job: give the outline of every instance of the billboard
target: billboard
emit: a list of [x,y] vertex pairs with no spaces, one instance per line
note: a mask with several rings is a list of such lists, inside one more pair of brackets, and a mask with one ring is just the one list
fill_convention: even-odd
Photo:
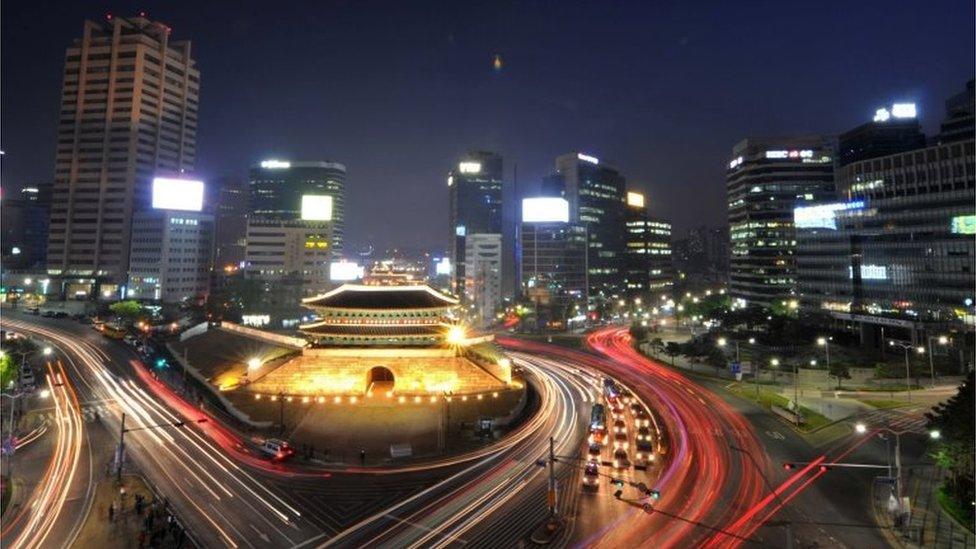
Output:
[[962,234],[971,235],[976,234],[976,215],[962,215],[960,216],[954,216],[951,220],[951,232],[955,234]]
[[203,181],[177,178],[157,177],[152,180],[152,207],[156,209],[190,211],[200,212],[203,208],[204,185]]
[[568,201],[562,198],[550,197],[540,197],[536,198],[529,198],[523,199],[522,210],[522,221],[526,223],[543,222],[562,222],[564,223],[569,221],[569,206]]
[[435,275],[450,275],[452,270],[451,267],[450,259],[446,257],[438,261],[435,261]]
[[308,221],[332,221],[332,211],[333,203],[332,196],[326,195],[303,195],[301,205],[301,219]]
[[639,208],[643,208],[645,205],[645,196],[641,193],[636,192],[628,191],[626,197],[626,201],[628,206]]
[[354,262],[341,261],[331,263],[330,270],[330,281],[351,281],[361,279],[364,275],[364,267]]
[[809,229],[818,228],[836,230],[836,212],[840,211],[861,209],[865,206],[863,201],[852,201],[848,202],[823,204],[822,205],[798,207],[794,209],[794,224],[795,228],[805,228]]

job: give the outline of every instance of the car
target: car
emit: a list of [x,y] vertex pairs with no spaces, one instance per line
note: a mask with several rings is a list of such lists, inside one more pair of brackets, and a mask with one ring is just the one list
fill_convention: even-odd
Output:
[[613,443],[614,449],[623,449],[625,450],[629,448],[629,441],[626,433],[618,433],[614,435]]
[[631,466],[628,454],[626,450],[622,449],[619,449],[614,452],[613,461],[613,467],[616,469],[626,469]]
[[636,440],[639,442],[644,441],[652,441],[652,434],[649,426],[643,426],[638,428],[636,436]]
[[67,312],[63,311],[58,311],[54,313],[54,318],[62,319],[67,318],[68,318],[69,314]]
[[39,315],[40,311],[38,307],[30,307],[25,311],[29,314],[35,315]]
[[55,318],[56,313],[52,310],[48,310],[43,312],[41,316],[48,318]]
[[88,321],[88,316],[83,313],[77,313],[73,315],[72,314],[72,319],[83,323]]
[[636,445],[635,463],[635,467],[642,468],[646,468],[651,463],[655,461],[655,455],[653,445],[648,439],[644,441],[638,441]]
[[634,422],[637,427],[645,427],[650,425],[650,419],[648,414],[643,408],[639,408],[634,414]]
[[271,438],[273,439],[266,439],[260,448],[263,453],[269,455],[273,461],[282,461],[294,455],[294,451],[285,440]]
[[583,481],[584,487],[592,488],[595,489],[599,487],[599,464],[595,461],[588,461],[584,467],[583,476]]
[[590,433],[588,443],[592,445],[600,445],[604,444],[606,437],[606,432],[602,429],[593,429]]
[[601,445],[597,443],[588,445],[587,455],[592,459],[599,459],[600,455],[601,455],[602,449]]
[[618,419],[614,421],[614,433],[627,433],[627,427],[625,421],[622,419]]

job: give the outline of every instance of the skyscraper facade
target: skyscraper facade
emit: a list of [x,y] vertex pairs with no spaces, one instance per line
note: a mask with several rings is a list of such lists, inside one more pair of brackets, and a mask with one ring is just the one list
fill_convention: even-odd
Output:
[[469,235],[484,234],[502,235],[503,162],[501,156],[493,152],[481,151],[472,151],[462,158],[448,176],[448,182],[450,201],[450,219],[451,263],[455,270],[453,278],[453,291],[463,298],[467,266],[466,261],[466,240]]
[[555,166],[557,177],[547,178],[545,186],[550,193],[561,184],[561,194],[568,201],[570,222],[585,226],[588,234],[588,284],[591,301],[607,300],[621,294],[624,288],[623,261],[626,247],[625,228],[625,179],[619,172],[600,163],[598,158],[583,153],[573,152],[556,157]]
[[673,278],[671,232],[671,225],[668,221],[650,216],[645,201],[644,195],[637,192],[627,191],[626,236],[626,251],[624,261],[624,279],[625,295],[629,297],[646,297],[671,290],[673,286]]
[[730,274],[730,294],[738,303],[768,307],[776,300],[794,295],[796,282],[795,235],[793,224],[793,209],[798,207],[834,197],[833,146],[823,137],[794,137],[775,139],[745,139],[734,146],[727,172],[727,195],[731,245]]
[[[976,251],[976,159],[973,117],[973,87],[969,85],[967,102],[956,96],[947,102],[946,120],[941,127],[949,134],[941,135],[928,146],[853,162],[837,169],[838,200],[797,209],[794,214],[797,237],[798,290],[804,307],[859,325],[864,341],[877,341],[882,326],[910,333],[914,341],[923,333],[935,334],[976,323],[973,282]],[[967,103],[970,114],[968,128],[964,122]]]
[[204,299],[208,293],[213,251],[214,219],[212,214],[206,213],[155,209],[136,212],[133,218],[130,259],[130,270],[126,296],[138,299],[156,300],[166,303],[194,302]]
[[268,219],[293,220],[302,218],[303,195],[331,196],[332,254],[338,257],[343,251],[344,206],[346,171],[344,164],[328,161],[306,161],[296,162],[281,160],[265,160],[251,168],[249,180],[249,206],[252,216]]
[[556,321],[565,326],[568,319],[586,313],[588,291],[587,256],[587,228],[580,224],[569,222],[569,209],[566,199],[555,197],[526,198],[523,202],[523,217],[519,229],[519,249],[518,253],[522,296],[534,304],[538,320]]
[[234,272],[244,260],[245,253],[249,194],[247,186],[237,179],[232,177],[226,177],[216,180],[215,203],[213,210],[215,221],[215,264],[217,268],[225,272]]
[[133,212],[150,208],[150,183],[155,175],[172,175],[193,169],[196,159],[196,136],[200,78],[188,41],[172,41],[169,26],[141,17],[108,17],[101,22],[85,21],[82,37],[67,48],[62,89],[47,260],[48,271],[92,289],[98,284],[111,293],[124,281],[128,267]]

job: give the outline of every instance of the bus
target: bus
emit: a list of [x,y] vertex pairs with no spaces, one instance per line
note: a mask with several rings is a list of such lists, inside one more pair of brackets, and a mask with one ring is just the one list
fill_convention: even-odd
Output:
[[126,333],[123,329],[113,324],[105,323],[99,329],[100,332],[107,337],[120,340],[123,339]]

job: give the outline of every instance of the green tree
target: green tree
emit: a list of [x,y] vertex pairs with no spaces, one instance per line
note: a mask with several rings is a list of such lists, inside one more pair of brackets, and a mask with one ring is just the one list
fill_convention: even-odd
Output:
[[968,513],[969,527],[973,526],[973,510],[972,503],[976,497],[974,490],[974,473],[976,446],[976,435],[974,431],[973,411],[976,404],[974,397],[974,372],[970,371],[954,396],[937,406],[930,412],[926,414],[929,429],[938,431],[940,436],[932,441],[933,446],[932,453],[939,465],[945,468],[949,474],[943,487],[945,492],[962,512]]
[[118,316],[123,318],[128,321],[133,321],[139,318],[143,310],[141,305],[136,301],[130,300],[113,303],[109,308],[111,312]]

